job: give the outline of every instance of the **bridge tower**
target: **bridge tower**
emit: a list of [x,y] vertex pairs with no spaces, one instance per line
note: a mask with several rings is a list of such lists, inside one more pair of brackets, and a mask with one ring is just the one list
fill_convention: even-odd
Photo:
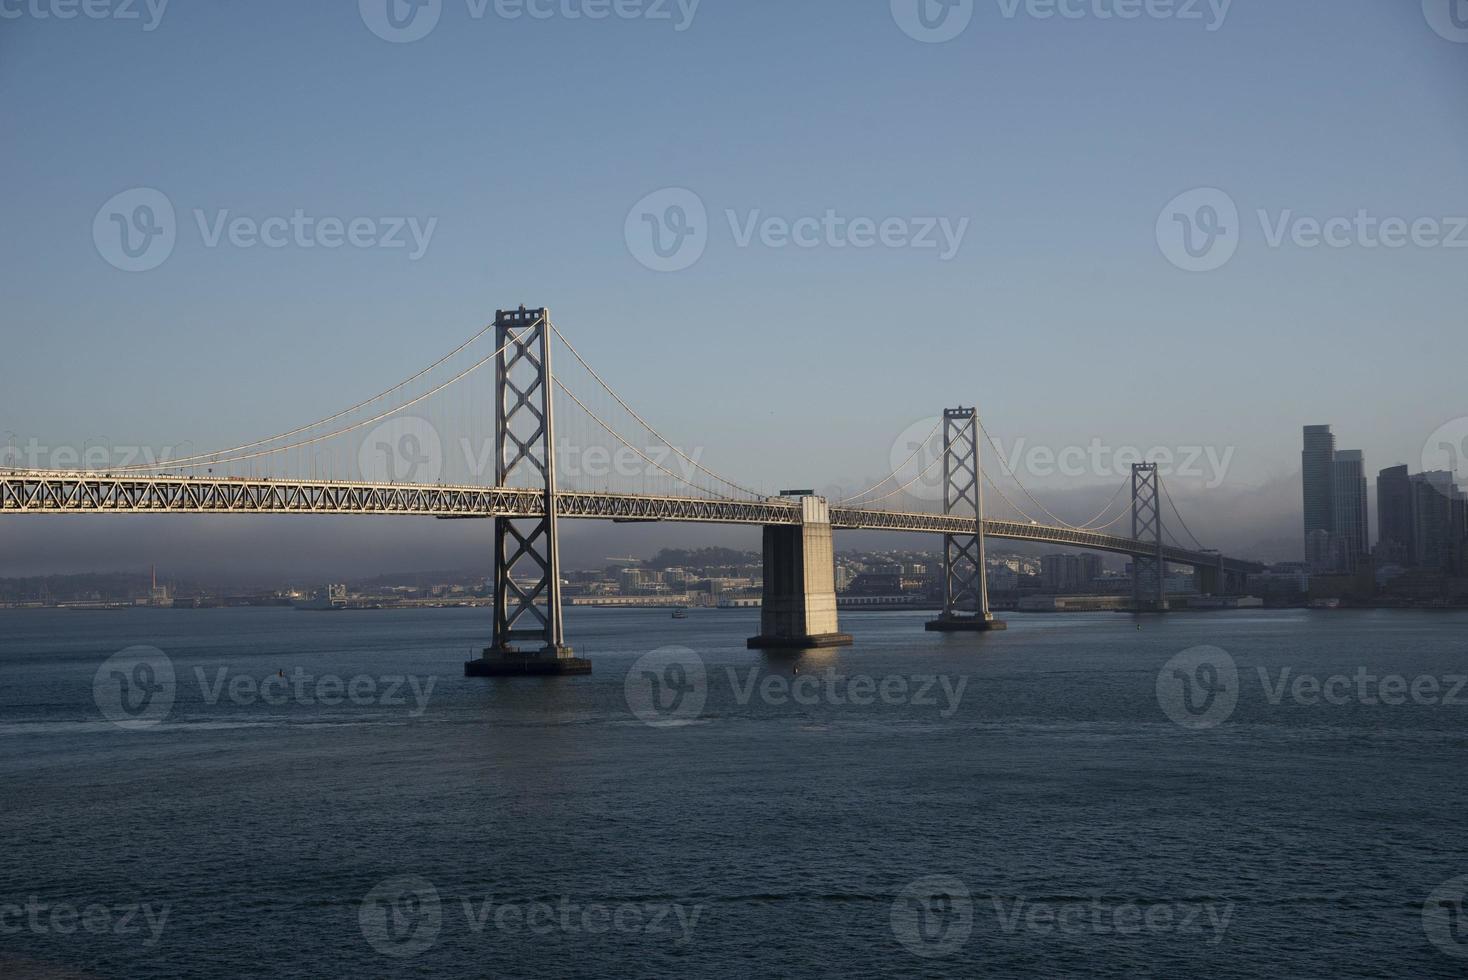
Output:
[[[495,369],[495,485],[503,487],[531,480],[543,492],[544,514],[533,517],[495,517],[494,522],[494,619],[492,643],[480,659],[466,663],[466,676],[558,675],[591,673],[591,662],[577,657],[565,643],[561,601],[556,502],[556,469],[551,361],[551,328],[548,309],[498,310],[495,317],[497,355]],[[532,648],[521,651],[515,644],[528,640]]]
[[1156,463],[1138,463],[1132,465],[1132,538],[1155,545],[1155,554],[1133,558],[1133,599],[1137,611],[1166,611],[1168,607],[1165,589],[1165,562],[1163,558],[1163,529],[1161,511],[1161,497],[1158,468]]
[[944,411],[944,514],[973,515],[975,524],[973,535],[944,535],[944,608],[939,618],[925,623],[926,630],[940,632],[987,631],[1007,629],[1007,624],[994,618],[989,608],[987,584],[983,519],[983,497],[976,408],[959,408]]

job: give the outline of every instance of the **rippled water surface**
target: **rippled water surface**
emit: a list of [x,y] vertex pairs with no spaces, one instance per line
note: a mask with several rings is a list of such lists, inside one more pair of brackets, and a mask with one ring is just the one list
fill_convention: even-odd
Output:
[[[578,679],[465,680],[461,665],[488,628],[486,610],[319,613],[263,611],[0,612],[0,975],[77,977],[716,976],[985,975],[1462,976],[1468,957],[1468,925],[1456,919],[1468,862],[1468,687],[1449,697],[1468,666],[1468,615],[1395,612],[1243,612],[1142,619],[1112,614],[1011,617],[1010,631],[979,638],[923,633],[921,613],[844,613],[856,647],[789,658],[743,650],[757,623],[751,612],[568,611],[568,632],[596,674]],[[157,648],[175,674],[171,705],[115,725],[120,685],[159,683],[158,660],[103,662],[134,645]],[[1386,675],[1419,685],[1399,698]],[[669,644],[689,650],[638,660]],[[1202,644],[1217,651],[1172,658]]]

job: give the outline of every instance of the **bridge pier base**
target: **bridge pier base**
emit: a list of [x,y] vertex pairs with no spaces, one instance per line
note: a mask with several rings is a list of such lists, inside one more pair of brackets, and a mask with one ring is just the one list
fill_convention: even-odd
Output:
[[839,631],[834,582],[834,552],[828,505],[822,497],[802,497],[802,524],[798,526],[765,526],[763,530],[764,584],[760,635],[749,639],[746,646],[751,649],[806,649],[845,646],[853,643],[853,637]]
[[583,675],[592,673],[592,664],[589,660],[575,657],[573,649],[565,646],[544,649],[536,654],[524,653],[509,649],[490,648],[485,650],[481,659],[467,661],[465,665],[465,677],[545,676]]
[[937,619],[926,622],[925,629],[931,632],[982,632],[1007,630],[1007,625],[1005,621],[995,619],[991,613],[983,617],[950,616],[944,615]]

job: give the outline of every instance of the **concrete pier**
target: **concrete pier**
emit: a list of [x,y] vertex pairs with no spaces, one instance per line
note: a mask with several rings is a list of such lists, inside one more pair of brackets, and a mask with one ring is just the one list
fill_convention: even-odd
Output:
[[592,661],[575,657],[573,648],[562,646],[543,650],[537,653],[526,653],[508,649],[486,648],[482,658],[465,662],[465,677],[556,676],[583,675],[592,673]]
[[992,613],[980,616],[945,615],[925,623],[925,630],[932,632],[979,632],[1002,631],[1007,629],[1007,622],[993,618]]
[[764,586],[760,635],[747,640],[750,649],[805,649],[851,645],[852,636],[839,632],[834,582],[834,554],[828,504],[823,497],[807,496],[801,498],[802,524],[798,526],[765,526],[763,530]]

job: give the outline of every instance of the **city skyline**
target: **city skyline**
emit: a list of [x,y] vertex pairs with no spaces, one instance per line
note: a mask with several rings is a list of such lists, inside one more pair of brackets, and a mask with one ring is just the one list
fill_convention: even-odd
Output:
[[821,977],[1457,976],[1468,959],[1468,786],[1468,405],[1460,375],[1468,356],[1468,0],[362,0],[175,3],[171,0],[0,0],[1,180],[0,645],[0,979],[471,976]]

